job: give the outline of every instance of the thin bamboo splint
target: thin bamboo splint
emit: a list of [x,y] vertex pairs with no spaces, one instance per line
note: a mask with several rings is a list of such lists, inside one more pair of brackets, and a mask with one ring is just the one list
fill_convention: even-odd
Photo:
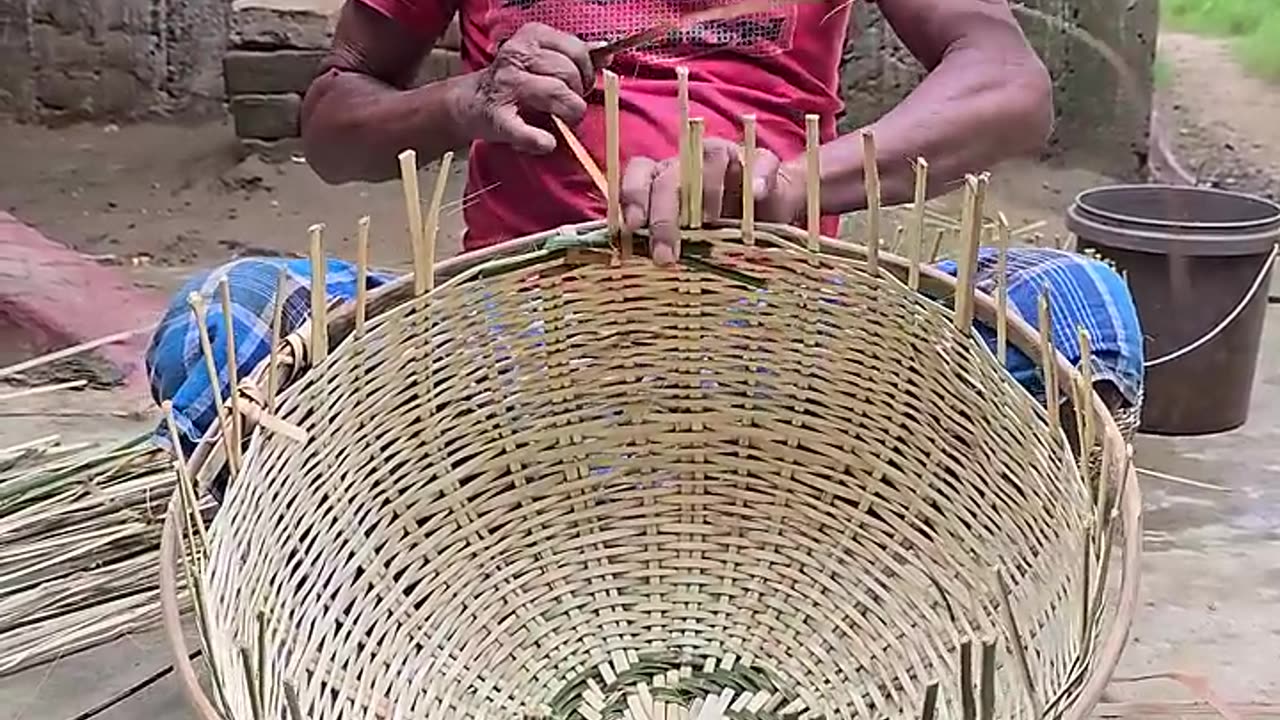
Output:
[[[209,434],[181,474],[162,541],[162,595],[171,597],[180,573],[189,578],[214,692],[202,691],[187,657],[175,602],[165,607],[179,672],[200,718],[507,718],[668,720],[738,718],[1084,718],[1098,700],[1122,649],[1136,600],[1141,508],[1127,440],[1082,377],[1000,302],[974,291],[972,262],[982,231],[985,176],[966,183],[963,272],[957,282],[921,262],[925,232],[918,213],[908,237],[911,261],[889,252],[773,224],[702,222],[695,193],[687,193],[680,268],[656,268],[644,258],[647,232],[625,239],[637,257],[625,258],[614,172],[602,173],[610,220],[557,229],[439,264],[425,261],[420,211],[413,157],[403,161],[417,275],[335,310],[317,299],[310,326],[281,341],[269,362],[239,383],[240,424],[226,419]],[[1076,401],[1082,464],[1073,455],[1056,406],[1049,412],[1012,380],[969,326],[970,318],[999,326],[1001,340],[1039,359],[1055,389]],[[207,530],[192,509],[198,486],[225,469],[233,472],[224,506]],[[689,119],[681,167],[699,178],[698,119]],[[808,182],[815,197],[820,169],[815,155]],[[610,149],[619,126],[609,117]]]

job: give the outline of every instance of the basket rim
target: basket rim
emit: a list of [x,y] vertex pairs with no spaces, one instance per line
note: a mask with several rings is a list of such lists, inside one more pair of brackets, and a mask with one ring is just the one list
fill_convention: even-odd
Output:
[[[1102,447],[1111,451],[1110,466],[1126,468],[1117,488],[1115,512],[1119,517],[1122,536],[1119,590],[1111,623],[1098,644],[1094,663],[1084,676],[1080,693],[1061,713],[1062,720],[1086,720],[1104,692],[1126,646],[1137,606],[1140,577],[1142,522],[1141,492],[1135,467],[1128,461],[1127,442],[1101,396],[1091,389],[1090,404],[1094,419],[1105,438]],[[176,520],[183,511],[177,486],[167,509],[162,531],[159,558],[160,598],[163,624],[178,678],[198,720],[227,720],[210,700],[197,674],[183,630],[178,595],[177,566],[181,541]],[[603,220],[592,220],[513,239],[437,263],[433,271],[437,280],[455,280],[493,260],[538,250],[546,239],[568,232],[592,232],[607,227]],[[412,298],[414,279],[410,273],[368,294],[369,318]],[[1015,311],[1006,311],[1008,342],[1039,364],[1040,334]],[[188,460],[185,468],[189,477],[198,478],[213,462],[222,461],[217,425],[211,427]],[[931,290],[953,295],[959,280],[925,262],[918,263],[919,291]],[[868,254],[865,246],[823,236],[819,253],[846,259],[865,260]],[[1060,388],[1069,392],[1080,373],[1061,353],[1054,351],[1055,375]],[[999,312],[994,297],[974,288],[975,320],[992,323]],[[903,280],[909,271],[913,260],[881,250],[878,254],[880,267]],[[789,225],[757,222],[757,238],[762,229],[803,245],[807,238],[803,231]],[[308,354],[309,321],[289,336],[292,344],[281,338],[281,345]],[[328,319],[328,326],[350,327],[354,317],[354,303],[344,303]],[[258,378],[265,371],[266,361],[245,377]],[[725,222],[723,228],[738,227]]]

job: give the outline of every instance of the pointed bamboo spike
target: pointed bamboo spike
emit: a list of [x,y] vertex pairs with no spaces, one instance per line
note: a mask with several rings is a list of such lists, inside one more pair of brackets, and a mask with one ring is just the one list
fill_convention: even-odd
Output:
[[326,359],[328,351],[326,258],[324,254],[323,239],[324,224],[318,223],[309,227],[310,244],[311,284],[311,354],[313,366],[319,365]]
[[939,228],[934,235],[933,241],[928,254],[928,263],[931,264],[937,262],[942,244],[947,232],[947,228]]
[[931,683],[926,689],[922,710],[920,716],[921,720],[935,720],[936,715],[939,687],[937,683]]
[[1059,424],[1058,389],[1055,369],[1056,365],[1056,354],[1052,339],[1053,332],[1051,306],[1049,300],[1049,288],[1046,284],[1039,298],[1038,305],[1039,320],[1037,329],[1040,337],[1041,370],[1046,397],[1046,408],[1051,436],[1056,440],[1060,430]]
[[966,641],[960,645],[960,688],[962,716],[963,720],[976,720],[976,704],[974,694],[973,659],[972,642]]
[[286,707],[289,715],[289,720],[305,720],[303,713],[302,713],[300,700],[295,686],[290,680],[285,680],[282,684],[286,703]]
[[1032,711],[1031,716],[1035,718],[1043,717],[1042,707],[1036,696],[1033,678],[1020,631],[1013,613],[1010,588],[1001,569],[997,567],[995,571],[1002,620],[1006,631],[1018,671]]
[[996,648],[995,641],[983,643],[980,656],[979,715],[980,720],[993,720],[995,713],[995,672]]
[[1011,235],[1009,221],[1002,211],[997,216],[998,239],[996,277],[997,326],[997,358],[1002,367],[1007,367],[1008,343],[1008,280],[1007,276],[1008,256]]
[[278,270],[277,277],[275,299],[272,320],[269,358],[266,381],[267,385],[267,393],[266,408],[268,413],[274,413],[276,406],[278,364],[279,360],[279,349],[281,338],[286,292],[287,270],[282,267]]
[[809,114],[805,116],[806,134],[806,198],[808,247],[811,252],[818,252],[821,246],[820,221],[821,182],[820,141],[820,124],[819,115]]
[[678,144],[678,163],[680,194],[680,227],[688,227],[692,224],[690,187],[692,183],[691,172],[689,125],[690,118],[689,73],[688,67],[676,67],[678,95],[679,123]]
[[605,114],[606,148],[605,166],[607,181],[607,220],[610,236],[618,236],[622,228],[622,217],[620,200],[621,170],[619,131],[619,77],[609,70],[603,70]]
[[701,228],[703,223],[703,195],[704,191],[703,176],[703,144],[705,129],[705,121],[701,118],[692,118],[689,122],[689,167],[691,180],[689,189],[690,197],[690,219],[689,226],[694,229]]
[[450,150],[441,157],[423,232],[422,241],[423,245],[421,254],[424,272],[421,277],[424,284],[424,291],[429,291],[435,288],[435,276],[436,252],[440,217],[454,154]]
[[233,441],[227,409],[223,400],[220,377],[214,357],[207,324],[207,308],[199,293],[193,292],[188,295],[188,303],[192,310],[198,330],[198,333],[207,371],[213,391],[215,410],[227,457],[227,462],[232,478],[236,475],[240,466],[239,447]]
[[186,458],[180,441],[180,437],[171,401],[165,401],[162,405],[162,411],[174,450],[180,494],[179,498],[183,501],[183,505],[191,512],[190,521],[196,530],[196,534],[203,547],[207,547],[208,538],[206,528],[199,510],[198,496],[195,489],[195,485],[188,471]]
[[234,333],[234,317],[228,280],[224,276],[219,283],[219,291],[226,334],[226,364],[230,390],[228,400],[230,413],[232,440],[237,447],[241,446],[243,422],[238,394],[238,357]]
[[368,257],[369,247],[370,217],[366,215],[359,219],[357,225],[357,266],[355,320],[354,335],[358,338],[363,336],[366,322],[367,307]]
[[908,284],[911,289],[915,290],[919,288],[920,268],[925,241],[925,227],[928,177],[929,165],[925,158],[920,157],[915,160],[915,183],[913,200],[912,225],[912,233],[909,241],[911,245]]
[[408,148],[398,155],[409,233],[415,279],[415,291],[419,294],[424,291],[419,288],[424,279],[423,260],[420,256],[422,245],[423,221],[416,152]]
[[743,129],[743,147],[742,198],[743,202],[741,230],[744,244],[750,246],[754,245],[755,240],[754,236],[755,222],[754,175],[755,161],[757,149],[757,120],[755,115],[746,115],[742,117]]
[[956,328],[967,335],[971,332],[974,314],[974,300],[976,267],[978,254],[979,226],[981,219],[981,191],[979,179],[969,174],[966,179],[964,201],[961,223],[961,248],[957,263],[957,283],[954,322]]
[[867,202],[867,233],[868,269],[873,274],[878,272],[881,237],[881,191],[876,146],[873,133],[865,129],[862,133],[864,183]]
[[253,666],[253,657],[248,648],[242,645],[238,645],[237,650],[240,656],[242,669],[249,696],[252,720],[265,720],[262,702],[262,698],[258,693],[259,683],[257,679],[258,673]]

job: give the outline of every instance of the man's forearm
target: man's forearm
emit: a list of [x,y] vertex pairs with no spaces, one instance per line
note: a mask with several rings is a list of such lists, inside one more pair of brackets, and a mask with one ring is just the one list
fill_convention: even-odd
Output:
[[[1053,116],[1050,80],[1042,65],[1032,56],[1016,59],[1016,66],[983,50],[963,50],[948,54],[907,99],[869,127],[876,139],[883,203],[910,202],[914,188],[914,158],[925,157],[930,164],[930,196],[948,190],[967,173],[984,170],[1004,159],[1033,152],[1043,145],[1052,129]],[[866,205],[862,138],[856,131],[824,145],[821,152],[823,214],[837,214],[863,209]]]
[[462,75],[408,90],[401,90],[363,74],[332,69],[314,82],[305,99],[302,111],[302,134],[309,163],[322,178],[333,184],[355,180],[378,181],[394,178],[398,172],[397,155],[408,147],[417,151],[420,161],[434,160],[449,150],[466,146],[473,138],[467,122],[460,115],[461,101],[468,92],[474,93],[471,75]]

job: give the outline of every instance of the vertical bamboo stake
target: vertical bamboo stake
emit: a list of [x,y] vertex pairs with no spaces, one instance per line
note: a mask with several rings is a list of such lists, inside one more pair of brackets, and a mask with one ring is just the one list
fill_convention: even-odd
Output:
[[1056,364],[1056,352],[1053,345],[1052,337],[1053,331],[1051,310],[1049,300],[1049,289],[1046,285],[1039,298],[1038,307],[1039,322],[1037,328],[1039,332],[1043,380],[1046,398],[1046,407],[1051,435],[1056,438],[1059,432],[1058,391],[1055,368]]
[[1043,717],[1041,705],[1038,700],[1034,688],[1034,682],[1019,628],[1012,610],[1011,591],[1002,571],[997,567],[996,576],[1001,613],[1009,637],[1009,641],[1022,683],[1032,710],[1031,716],[1035,718]]
[[283,688],[289,720],[304,720],[300,702],[296,687],[290,680],[283,681]]
[[443,205],[443,200],[454,155],[450,150],[441,157],[422,236],[422,246],[421,254],[424,273],[420,276],[425,292],[434,289],[435,283],[434,269],[440,216]]
[[620,201],[621,167],[619,131],[619,77],[609,70],[604,70],[604,87],[606,142],[606,159],[605,157],[607,184],[607,220],[610,237],[620,235],[622,227],[622,217]]
[[976,703],[974,695],[973,659],[972,642],[966,641],[960,645],[960,687],[962,720],[976,720]]
[[809,251],[814,252],[820,251],[820,205],[821,195],[820,134],[819,115],[809,114],[805,116],[806,130],[806,180],[807,224]]
[[422,239],[423,225],[416,153],[413,149],[407,149],[398,155],[406,209],[415,280],[415,294],[421,295],[425,290],[425,270],[423,266],[424,259],[419,255],[423,246]]
[[743,201],[741,230],[744,244],[749,246],[754,245],[755,200],[754,195],[754,173],[757,138],[756,115],[746,115],[742,117],[743,128],[742,197]]
[[995,713],[995,654],[996,649],[995,641],[982,643],[980,655],[979,710],[979,720],[993,720]]
[[224,443],[230,472],[233,477],[237,474],[240,466],[239,447],[233,441],[230,421],[227,417],[227,410],[222,396],[221,385],[207,326],[207,308],[199,293],[193,292],[188,295],[188,303],[195,317],[202,351],[212,388],[216,414]]
[[248,648],[238,644],[237,649],[240,656],[243,673],[247,687],[250,703],[251,717],[255,720],[265,720],[261,697],[258,693],[259,685],[257,679],[258,672],[253,666],[253,658]]
[[359,219],[357,225],[357,278],[354,335],[358,338],[363,336],[367,317],[367,290],[370,217],[366,215]]
[[925,215],[929,165],[925,158],[919,156],[915,163],[915,182],[913,202],[911,248],[908,284],[911,289],[915,290],[919,288],[920,268],[925,240]]
[[1077,432],[1080,449],[1079,456],[1079,466],[1082,479],[1087,480],[1093,441],[1092,405],[1093,387],[1091,360],[1091,346],[1089,334],[1082,326],[1077,331],[1081,358],[1080,362],[1076,404]]
[[863,150],[864,183],[867,202],[867,234],[868,270],[874,274],[878,272],[881,235],[881,193],[876,146],[874,136],[869,130],[863,130],[861,134]]
[[705,121],[701,118],[692,118],[689,122],[689,140],[690,200],[689,206],[690,210],[689,227],[696,229],[702,227],[703,219],[703,195],[704,191],[703,176],[703,144],[705,129]]
[[260,703],[265,706],[267,695],[267,665],[268,659],[267,636],[268,623],[267,612],[265,608],[259,608],[256,614],[257,644],[257,686],[256,691]]
[[961,223],[961,253],[957,263],[957,293],[954,317],[955,327],[967,335],[971,331],[974,314],[974,289],[979,239],[978,232],[981,220],[981,207],[982,203],[980,181],[971,175],[966,178],[964,201]]
[[931,264],[937,261],[943,240],[947,232],[946,228],[939,228],[934,235],[934,238],[928,254],[928,262]]
[[271,341],[267,375],[267,413],[274,413],[276,405],[278,363],[279,355],[279,348],[282,330],[284,306],[286,301],[286,292],[287,270],[281,266],[277,274],[276,290],[271,329]]
[[689,140],[690,118],[689,69],[683,66],[676,68],[678,92],[679,126],[678,149],[680,227],[688,227],[692,224],[690,187],[692,182]]
[[228,279],[224,276],[219,283],[219,291],[226,334],[226,362],[229,385],[228,403],[230,411],[230,424],[233,442],[237,447],[241,447],[243,420],[240,411],[240,405],[238,397],[238,358],[234,333],[234,318]]
[[323,245],[324,224],[318,223],[309,227],[310,245],[310,261],[312,273],[311,284],[311,353],[313,366],[318,365],[326,359],[328,350],[327,315],[327,294],[326,261]]
[[997,215],[998,244],[997,251],[996,284],[997,324],[997,357],[1002,367],[1007,366],[1008,344],[1008,280],[1007,276],[1008,258],[1011,230],[1007,216],[1002,212]]
[[176,463],[179,487],[179,498],[192,514],[191,522],[202,545],[207,546],[207,531],[199,511],[198,499],[192,479],[188,471],[185,455],[183,451],[171,401],[165,401],[162,405],[162,410],[168,431],[173,444]]

